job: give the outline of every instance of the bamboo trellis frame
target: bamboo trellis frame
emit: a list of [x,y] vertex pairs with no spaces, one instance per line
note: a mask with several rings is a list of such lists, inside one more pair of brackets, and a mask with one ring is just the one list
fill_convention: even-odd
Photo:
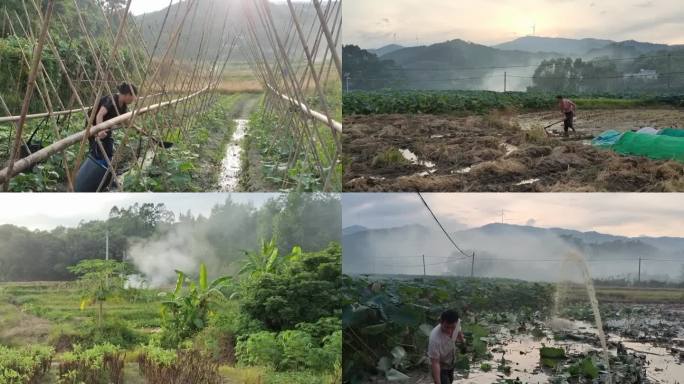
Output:
[[[69,189],[73,190],[73,179],[84,157],[87,139],[96,133],[115,128],[124,131],[120,146],[126,146],[131,134],[140,131],[135,119],[149,117],[154,128],[147,132],[148,138],[163,137],[176,129],[179,136],[185,136],[198,115],[210,108],[217,99],[216,92],[234,50],[239,45],[248,58],[251,67],[267,94],[266,111],[278,114],[282,126],[272,133],[273,141],[279,140],[281,134],[291,135],[296,143],[285,173],[294,165],[301,154],[317,168],[319,174],[325,181],[324,190],[329,191],[342,184],[335,174],[335,167],[339,161],[341,124],[333,119],[324,87],[330,80],[333,65],[340,73],[339,42],[341,31],[341,2],[334,0],[324,2],[313,0],[313,17],[303,18],[305,12],[288,1],[291,18],[285,32],[274,21],[268,1],[258,0],[245,4],[243,11],[248,21],[246,31],[236,31],[229,37],[227,19],[224,23],[219,52],[210,52],[204,38],[210,26],[209,15],[197,15],[199,0],[187,0],[184,7],[176,7],[173,16],[170,1],[153,48],[143,46],[143,56],[132,56],[132,71],[128,70],[120,51],[142,41],[142,32],[128,14],[132,0],[127,1],[116,25],[100,7],[107,24],[105,36],[97,41],[89,30],[77,0],[72,0],[76,7],[81,34],[85,42],[85,56],[77,58],[79,68],[67,68],[51,34],[53,28],[62,28],[68,37],[69,30],[61,16],[52,14],[56,0],[47,0],[42,10],[35,0],[24,0],[24,19],[30,20],[29,9],[33,8],[41,24],[40,33],[34,34],[29,21],[25,29],[19,14],[5,16],[15,36],[26,38],[35,44],[30,63],[24,53],[24,65],[30,72],[21,114],[13,117],[0,94],[0,105],[8,116],[0,117],[0,124],[15,123],[14,140],[6,167],[0,171],[0,182],[6,192],[12,177],[61,152]],[[101,96],[113,96],[109,86],[114,83],[131,82],[136,78],[141,89],[150,88],[158,92],[138,99],[132,111],[98,125],[87,124],[84,130],[64,137],[55,119],[81,113],[92,121]],[[22,137],[26,122],[33,119],[45,119],[52,124],[57,141],[32,154]],[[184,64],[177,51],[182,39],[199,30],[203,36],[189,71],[176,70],[172,80],[162,78],[162,68],[169,71]],[[62,99],[42,60],[44,49],[52,52],[62,77],[68,84],[71,94],[68,101]],[[135,167],[143,167],[150,148],[154,159],[159,148],[151,139],[146,142],[145,151],[141,151],[142,135],[135,161]],[[28,109],[35,92],[47,112],[29,114]],[[105,159],[114,174],[124,152],[118,150],[111,159]],[[96,65],[94,73],[89,73],[83,64],[87,58]],[[65,149],[78,144],[78,153],[70,159]],[[321,134],[320,125],[327,126],[331,131],[327,139]],[[30,154],[19,160],[18,152],[22,145]],[[165,47],[161,47],[161,37],[166,32],[169,37]],[[324,111],[319,113],[309,106],[312,101]],[[326,141],[331,137],[335,150],[330,152]],[[170,124],[163,114],[173,114],[174,125]],[[20,28],[13,28],[12,17],[18,21]],[[90,91],[79,88],[75,84],[86,84]],[[177,25],[172,31],[167,31],[167,24]],[[312,87],[317,91],[313,98],[309,91]]]
[[[290,0],[287,3],[291,18],[285,30],[274,22],[271,11],[272,5],[266,0],[255,0],[252,6],[244,7],[247,24],[246,42],[243,46],[254,72],[268,94],[267,100],[268,108],[281,116],[289,116],[282,120],[284,133],[291,135],[296,141],[282,179],[287,180],[286,175],[302,153],[306,160],[314,164],[320,176],[325,180],[323,190],[339,190],[342,181],[337,179],[336,168],[341,150],[340,137],[343,125],[334,120],[324,87],[330,79],[330,69],[333,64],[337,67],[340,62],[339,51],[339,38],[341,30],[341,1],[326,0],[324,8],[319,0],[312,0],[316,15],[305,21],[303,6],[298,10]],[[334,153],[328,153],[326,140],[319,130],[317,124],[323,124],[328,127],[335,147]],[[312,81],[316,91],[314,95],[323,112],[318,112],[309,107],[307,100],[312,95],[308,92]],[[258,30],[265,31],[265,38],[257,34]],[[341,73],[337,73],[339,81],[341,87]],[[288,188],[284,180],[282,188]],[[300,61],[306,65],[297,66]]]

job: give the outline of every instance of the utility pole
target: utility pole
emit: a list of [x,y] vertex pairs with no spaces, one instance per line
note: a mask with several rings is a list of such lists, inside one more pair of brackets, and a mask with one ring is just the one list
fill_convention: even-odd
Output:
[[423,275],[426,276],[426,270],[425,257],[423,253],[422,257],[423,263]]
[[507,90],[507,72],[504,72],[504,94]]
[[474,267],[475,257],[475,253],[474,250],[472,254],[471,269],[471,278],[475,277],[474,276]]
[[109,232],[107,229],[106,234],[106,256],[105,260],[109,260]]
[[672,54],[670,53],[668,53],[668,67],[667,82],[667,86],[668,90],[670,89],[671,85],[672,70],[671,65],[671,60]]
[[641,265],[642,259],[640,255],[638,262],[638,285],[640,285],[641,268]]
[[349,90],[349,80],[350,82],[351,74],[349,73],[345,73],[346,88],[346,91],[348,94]]

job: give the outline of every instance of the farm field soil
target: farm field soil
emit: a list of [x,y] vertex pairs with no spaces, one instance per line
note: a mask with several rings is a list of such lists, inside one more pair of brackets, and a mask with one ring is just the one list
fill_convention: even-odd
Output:
[[[576,124],[577,132],[567,139],[558,136],[546,137],[541,128],[559,120],[558,114],[550,112],[520,114],[495,112],[482,116],[410,115],[403,114],[383,115],[357,115],[345,117],[343,144],[345,152],[344,191],[480,191],[484,192],[631,191],[684,191],[684,164],[671,161],[654,161],[646,158],[621,156],[609,151],[592,147],[588,142],[592,137],[608,129],[626,130],[646,126],[665,127],[684,126],[684,111],[674,109],[580,110]],[[549,129],[558,133],[562,131],[562,127]]]
[[[626,131],[634,128],[649,127],[661,128],[666,127],[684,127],[684,110],[664,108],[662,109],[625,109],[579,110],[575,120],[575,128],[583,134],[597,135],[608,129],[612,129],[620,131]],[[545,126],[562,119],[556,111],[551,112],[541,112],[520,114],[514,120],[523,130],[530,129],[540,126]],[[558,133],[562,133],[562,123],[549,130],[554,130]]]

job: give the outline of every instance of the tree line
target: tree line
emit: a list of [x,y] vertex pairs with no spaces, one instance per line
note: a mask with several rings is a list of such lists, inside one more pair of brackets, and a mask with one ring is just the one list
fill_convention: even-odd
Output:
[[[271,199],[259,207],[227,199],[224,203],[216,205],[206,217],[189,212],[176,214],[163,204],[143,203],[125,207],[112,207],[106,220],[83,221],[74,227],[60,226],[48,231],[31,230],[13,225],[0,225],[0,281],[52,281],[71,280],[76,277],[68,268],[85,259],[105,259],[105,237],[109,234],[109,258],[115,260],[124,260],[131,244],[137,241],[160,239],[177,231],[188,231],[200,235],[205,244],[219,259],[235,261],[244,259],[246,252],[258,249],[263,239],[273,238],[280,252],[287,253],[297,244],[306,252],[318,251],[339,240],[341,231],[339,197],[329,195],[307,194],[290,194]],[[212,273],[228,273],[228,263],[218,263]],[[162,260],[165,255],[158,255]]]

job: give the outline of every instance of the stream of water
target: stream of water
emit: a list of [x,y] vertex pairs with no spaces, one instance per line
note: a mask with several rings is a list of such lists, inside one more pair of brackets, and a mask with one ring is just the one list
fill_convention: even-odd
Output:
[[238,186],[241,168],[241,151],[242,153],[241,140],[245,135],[247,127],[249,121],[244,119],[235,120],[236,128],[231,140],[226,149],[226,153],[222,163],[222,170],[219,179],[220,192],[232,192],[236,191]]
[[[610,372],[609,360],[610,352],[607,345],[606,336],[604,330],[594,286],[588,266],[585,259],[580,253],[574,252],[569,252],[564,260],[561,272],[566,271],[568,263],[573,263],[579,267],[581,271],[587,291],[592,309],[599,339],[603,350],[604,361],[606,365],[606,370]],[[554,307],[555,311],[554,315],[558,318],[561,295],[563,291],[562,286],[563,282],[561,281],[556,291]],[[611,383],[610,374],[607,377],[607,384]]]

